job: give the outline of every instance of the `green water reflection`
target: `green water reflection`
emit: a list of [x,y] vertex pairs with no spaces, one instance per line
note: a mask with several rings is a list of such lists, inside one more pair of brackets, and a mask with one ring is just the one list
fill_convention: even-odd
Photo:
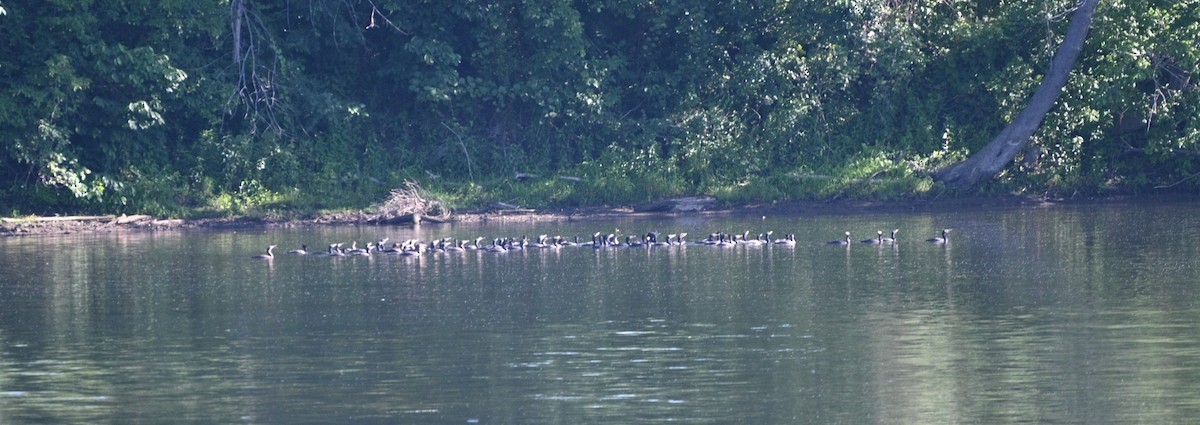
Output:
[[[1200,415],[1200,338],[1197,299],[1197,207],[1189,205],[1051,208],[934,214],[779,217],[697,217],[537,224],[277,229],[258,231],[145,233],[0,239],[0,423],[638,423],[676,421],[686,423],[1188,423]],[[568,248],[519,252],[330,258],[280,255],[272,261],[250,261],[268,242],[284,248],[356,240],[555,234],[578,235],[618,231],[631,234],[651,230],[705,234],[713,230],[796,232],[797,247],[680,247],[645,249]],[[895,227],[903,229],[898,246],[829,246],[823,243],[850,229],[859,240]],[[956,228],[947,246],[921,242],[943,227]]]

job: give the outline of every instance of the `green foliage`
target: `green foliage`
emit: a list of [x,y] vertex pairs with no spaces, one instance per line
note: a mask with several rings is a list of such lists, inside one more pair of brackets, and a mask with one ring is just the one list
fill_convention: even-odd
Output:
[[[1074,0],[808,2],[736,0],[722,2],[602,0],[390,0],[327,2],[238,1],[233,4],[182,1],[119,0],[108,2],[8,2],[0,10],[0,201],[24,211],[74,210],[144,212],[166,215],[366,207],[409,179],[418,179],[459,205],[477,205],[488,199],[553,206],[632,204],[669,196],[709,193],[731,203],[850,197],[883,198],[920,197],[938,189],[924,174],[985,145],[1019,112],[1039,81],[1064,29]],[[1011,167],[989,191],[1147,191],[1159,186],[1194,190],[1200,179],[1186,179],[1200,171],[1200,94],[1194,74],[1200,59],[1200,0],[1111,1],[1103,4],[1064,95],[1034,137],[1038,160]],[[543,178],[515,182],[515,172],[538,174]]]

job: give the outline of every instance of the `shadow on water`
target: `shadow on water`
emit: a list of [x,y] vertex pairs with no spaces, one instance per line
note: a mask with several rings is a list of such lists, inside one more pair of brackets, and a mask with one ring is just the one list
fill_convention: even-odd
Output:
[[[700,220],[688,217],[500,226],[476,224],[418,228],[363,227],[265,231],[144,233],[0,240],[0,423],[179,422],[224,423],[557,423],[678,421],[688,423],[1030,423],[1185,423],[1200,414],[1200,401],[1192,395],[1200,379],[1200,336],[1192,331],[1199,315],[1194,280],[1198,255],[1195,207],[1175,205],[970,212]],[[280,254],[303,244],[318,248],[332,242],[420,239],[552,235],[637,234],[689,232],[693,242],[714,231],[796,233],[798,245],[527,249],[500,254],[479,252],[331,257]],[[898,244],[867,245],[856,241],[901,227]],[[923,242],[944,227],[956,228],[946,245]],[[279,246],[272,261],[250,260],[269,243]],[[846,230],[856,237],[850,246],[826,245]]]

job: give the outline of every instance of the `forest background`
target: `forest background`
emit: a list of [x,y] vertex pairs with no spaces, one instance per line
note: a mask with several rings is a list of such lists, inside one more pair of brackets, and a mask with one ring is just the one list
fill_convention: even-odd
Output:
[[730,0],[717,2],[684,0],[0,0],[0,215],[91,212],[192,216],[365,208],[411,180],[457,209],[495,201],[546,207],[625,205],[682,195],[706,194],[731,204],[839,198],[912,199],[947,195],[1137,193],[1200,190],[1200,107],[1195,75],[1200,59],[1200,0],[1102,0],[1067,85],[1022,155],[995,179],[966,190],[940,184],[932,172],[966,157],[990,141],[1019,113],[1042,78],[1065,31],[1075,0]]

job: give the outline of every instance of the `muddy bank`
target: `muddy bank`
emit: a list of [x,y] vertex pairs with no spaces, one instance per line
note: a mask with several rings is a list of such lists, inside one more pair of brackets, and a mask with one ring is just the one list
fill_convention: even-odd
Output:
[[[753,204],[730,207],[712,207],[697,211],[647,211],[636,207],[552,209],[539,210],[517,208],[453,213],[446,221],[457,222],[539,222],[584,220],[634,216],[727,215],[768,215],[772,216],[839,215],[874,213],[915,213],[936,211],[987,210],[1011,208],[1042,208],[1082,204],[1113,205],[1136,203],[1194,203],[1200,206],[1200,196],[1154,196],[1052,199],[1013,196],[890,201],[840,200],[830,201],[807,201],[766,204]],[[357,225],[412,225],[393,220],[382,220],[378,215],[359,212],[340,212],[309,217],[237,217],[194,219],[167,219],[144,216],[92,216],[75,219],[71,217],[41,217],[7,218],[0,220],[0,237],[134,231],[168,231],[186,229],[232,229],[258,227],[291,227]],[[421,225],[437,226],[438,222],[425,219]]]

